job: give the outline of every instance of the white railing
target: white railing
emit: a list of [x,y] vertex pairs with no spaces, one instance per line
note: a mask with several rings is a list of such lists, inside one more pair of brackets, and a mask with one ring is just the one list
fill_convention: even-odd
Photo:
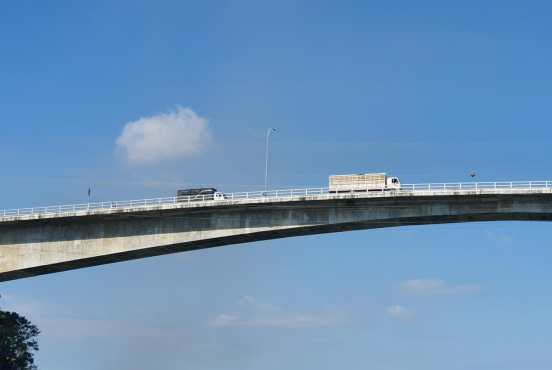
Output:
[[413,195],[438,194],[455,194],[485,192],[526,192],[548,190],[552,190],[552,181],[518,181],[516,182],[488,182],[452,183],[402,184],[399,189],[370,189],[366,191],[330,192],[328,188],[311,188],[245,192],[225,193],[219,198],[215,199],[213,195],[202,195],[178,197],[170,197],[123,201],[98,202],[67,205],[0,210],[0,219],[14,219],[45,215],[52,216],[62,216],[81,213],[104,211],[119,211],[133,209],[146,209],[166,205],[180,205],[187,204],[200,206],[212,204],[231,204],[235,201],[244,200],[256,200],[260,202],[268,200],[282,200],[306,197],[325,196],[329,198],[352,194],[365,197],[393,196],[407,194]]

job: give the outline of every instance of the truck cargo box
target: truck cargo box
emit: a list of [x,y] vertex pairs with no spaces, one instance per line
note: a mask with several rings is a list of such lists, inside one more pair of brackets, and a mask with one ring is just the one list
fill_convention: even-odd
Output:
[[357,191],[368,191],[383,190],[401,187],[398,178],[387,178],[386,173],[367,173],[365,174],[341,175],[333,175],[329,177],[329,190],[331,193]]

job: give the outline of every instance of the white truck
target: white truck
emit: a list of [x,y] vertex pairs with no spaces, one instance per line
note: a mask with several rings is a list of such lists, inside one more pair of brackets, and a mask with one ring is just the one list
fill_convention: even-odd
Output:
[[369,173],[365,174],[339,175],[333,175],[329,177],[329,193],[352,192],[382,191],[389,190],[397,190],[401,187],[400,182],[398,177],[390,177],[383,173]]

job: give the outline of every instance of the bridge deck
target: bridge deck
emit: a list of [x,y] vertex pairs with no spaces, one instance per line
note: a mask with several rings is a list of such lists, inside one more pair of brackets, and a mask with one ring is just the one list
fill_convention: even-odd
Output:
[[89,203],[69,205],[0,210],[0,222],[9,222],[82,216],[101,215],[187,208],[197,208],[219,206],[235,206],[253,204],[317,200],[372,198],[447,196],[454,196],[516,194],[552,194],[552,181],[527,181],[525,182],[506,182],[460,183],[416,184],[403,185],[399,190],[374,190],[363,192],[330,193],[328,188],[316,188],[294,189],[233,193],[225,193],[225,199],[214,200],[203,197],[199,200],[188,197],[172,197],[136,200]]
[[464,222],[497,221],[552,221],[552,182],[528,183],[452,184],[404,186],[400,189],[330,194],[327,189],[298,189],[267,192],[226,194],[226,199],[194,201],[190,199],[174,198],[50,207],[0,212],[0,281],[166,254],[279,238],[391,227]]

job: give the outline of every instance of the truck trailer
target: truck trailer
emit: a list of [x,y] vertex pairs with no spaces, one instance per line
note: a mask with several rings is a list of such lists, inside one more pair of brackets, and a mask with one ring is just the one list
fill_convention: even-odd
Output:
[[354,192],[382,191],[391,190],[397,190],[401,187],[400,182],[398,177],[390,177],[385,174],[387,173],[368,173],[364,174],[340,175],[333,175],[329,177],[329,193]]

